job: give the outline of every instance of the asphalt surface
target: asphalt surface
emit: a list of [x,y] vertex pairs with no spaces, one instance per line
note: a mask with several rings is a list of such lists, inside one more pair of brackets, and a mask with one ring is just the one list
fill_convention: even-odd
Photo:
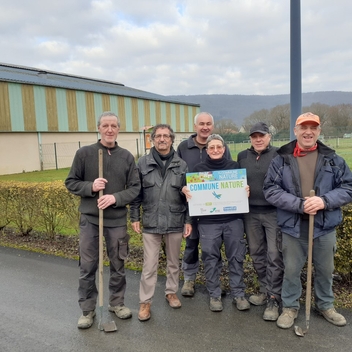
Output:
[[[267,322],[262,319],[263,307],[251,307],[250,311],[241,312],[232,304],[229,295],[223,299],[224,309],[221,313],[212,313],[208,307],[209,299],[204,286],[197,286],[197,293],[192,299],[179,296],[182,302],[182,308],[175,310],[169,307],[164,297],[165,278],[159,278],[152,307],[152,318],[146,322],[139,322],[137,317],[139,305],[138,295],[140,272],[127,271],[127,289],[125,303],[133,312],[132,319],[121,321],[107,310],[107,291],[108,269],[104,272],[104,321],[115,320],[118,332],[108,333],[99,330],[97,317],[92,328],[85,330],[77,329],[76,324],[81,313],[77,301],[78,265],[76,261],[24,251],[0,247],[0,352],[32,351],[37,352],[73,351],[77,352],[114,351],[132,352],[143,351],[191,352],[206,351],[235,351],[248,352],[267,351],[274,352],[297,351],[322,352],[326,351],[343,352],[352,351],[352,311],[341,310],[348,322],[347,326],[341,328],[334,326],[312,311],[309,332],[303,337],[297,337],[292,329],[283,330],[278,328],[275,322]],[[305,311],[303,306],[296,321],[297,326],[305,327]]]

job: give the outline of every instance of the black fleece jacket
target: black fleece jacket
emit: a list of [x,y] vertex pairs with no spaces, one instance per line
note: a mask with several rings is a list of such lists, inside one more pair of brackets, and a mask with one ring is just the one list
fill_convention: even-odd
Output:
[[99,225],[99,210],[97,206],[97,200],[99,196],[99,192],[93,192],[92,187],[93,181],[99,176],[98,157],[98,150],[103,149],[103,177],[108,180],[103,194],[113,194],[117,202],[104,210],[104,226],[111,227],[125,226],[127,223],[127,210],[126,205],[136,198],[139,193],[141,185],[137,168],[132,154],[124,148],[119,147],[116,142],[114,148],[108,148],[104,146],[98,141],[97,143],[80,148],[76,153],[68,177],[66,178],[65,185],[70,192],[81,197],[81,202],[79,207],[79,211],[87,216],[89,222]]

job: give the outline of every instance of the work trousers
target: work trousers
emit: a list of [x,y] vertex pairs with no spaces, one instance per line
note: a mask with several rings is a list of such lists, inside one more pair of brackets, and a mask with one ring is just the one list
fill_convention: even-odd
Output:
[[142,272],[140,282],[140,288],[139,293],[140,303],[151,303],[153,298],[157,281],[157,274],[159,259],[160,248],[163,236],[165,242],[167,262],[167,273],[166,280],[165,295],[177,292],[179,287],[179,277],[180,267],[179,262],[182,237],[182,232],[175,233],[159,234],[143,233],[144,259]]
[[225,253],[228,261],[229,271],[229,280],[232,297],[239,297],[244,296],[245,291],[243,263],[246,251],[246,241],[244,238],[244,227],[242,219],[237,219],[232,221],[224,223],[204,224],[198,224],[203,261],[206,280],[206,287],[210,296],[216,298],[221,297],[220,278],[220,272],[218,262],[221,257],[220,250],[223,242],[225,246]]
[[[95,310],[98,293],[96,285],[96,273],[99,261],[99,226],[89,222],[83,213],[80,219],[80,227],[79,250],[80,258],[79,262],[80,270],[78,294],[79,298],[78,302],[82,311],[91,311]],[[110,262],[109,295],[109,304],[112,306],[119,306],[124,304],[124,297],[126,286],[126,281],[124,265],[124,259],[126,259],[128,251],[128,243],[127,226],[120,227],[104,227],[103,233],[106,243],[107,252]]]
[[248,213],[244,214],[245,231],[247,239],[249,251],[255,269],[257,274],[260,287],[258,291],[275,297],[277,301],[281,302],[281,293],[284,267],[281,250],[282,240],[281,233],[277,225],[277,220],[276,211],[268,213]]
[[[192,234],[186,238],[186,244],[183,257],[182,264],[182,268],[184,275],[184,280],[196,280],[196,276],[198,272],[199,268],[199,241],[200,243],[199,236],[198,227],[196,221],[192,226]],[[220,274],[223,266],[221,256],[219,258],[218,267]]]
[[[308,253],[308,236],[309,220],[303,220],[301,224],[300,238],[295,238],[287,234],[283,233],[283,258],[285,266],[281,298],[282,296],[283,307],[299,309],[300,307],[299,299],[302,293],[302,288],[300,276],[302,268],[306,262]],[[316,238],[313,242],[314,289],[315,304],[319,310],[326,310],[333,307],[334,297],[332,286],[334,266],[334,256],[336,249],[336,232],[335,230],[327,234]]]

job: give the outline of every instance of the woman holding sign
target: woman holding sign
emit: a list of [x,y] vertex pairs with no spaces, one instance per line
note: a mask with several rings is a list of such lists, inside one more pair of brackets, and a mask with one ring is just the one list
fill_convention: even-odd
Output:
[[[229,270],[229,278],[231,293],[234,303],[238,310],[247,310],[251,307],[245,296],[245,289],[243,265],[246,251],[246,242],[244,235],[243,215],[232,211],[227,212],[227,209],[236,207],[225,206],[221,208],[213,207],[210,213],[197,217],[198,228],[200,236],[200,240],[202,251],[202,258],[204,266],[206,281],[206,286],[210,296],[210,310],[215,312],[222,311],[223,307],[221,299],[220,278],[220,274],[217,263],[220,257],[220,249],[223,242],[225,246],[225,253],[228,260]],[[235,161],[224,158],[225,146],[223,138],[217,134],[211,134],[207,140],[207,157],[205,161],[196,165],[193,172],[208,173],[215,175],[218,170],[230,170],[239,169],[239,164]],[[191,204],[192,202],[192,190],[188,184],[185,193]],[[213,196],[218,198],[222,196],[224,192],[228,192],[227,188],[221,190],[212,192]],[[245,182],[243,190],[246,202],[249,195],[249,187]],[[207,200],[208,204],[212,202],[211,199]],[[232,185],[235,182],[225,182]]]

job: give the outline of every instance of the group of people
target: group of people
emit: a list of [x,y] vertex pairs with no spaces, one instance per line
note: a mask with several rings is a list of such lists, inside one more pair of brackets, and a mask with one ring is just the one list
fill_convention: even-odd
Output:
[[[292,326],[300,308],[299,301],[302,291],[300,275],[307,258],[309,216],[314,214],[314,243],[313,250],[315,307],[327,321],[338,326],[346,325],[345,317],[335,311],[332,283],[336,245],[336,227],[342,220],[341,206],[352,202],[352,174],[344,159],[318,140],[321,128],[319,116],[309,113],[302,114],[297,119],[294,129],[296,139],[280,148],[273,147],[270,143],[271,133],[264,122],[257,122],[249,131],[251,147],[238,153],[237,161],[233,161],[229,149],[220,135],[214,133],[214,120],[211,114],[204,112],[197,114],[194,119],[195,132],[174,150],[175,133],[169,124],[159,124],[154,127],[151,136],[153,146],[148,154],[141,157],[136,164],[131,153],[118,145],[116,141],[120,126],[118,115],[106,111],[98,118],[98,128],[101,138],[97,143],[80,148],[75,155],[71,169],[65,183],[68,190],[81,197],[79,253],[80,257],[79,302],[82,313],[78,321],[78,328],[89,328],[93,323],[98,292],[94,281],[98,263],[98,240],[99,208],[104,210],[104,234],[110,263],[109,308],[120,320],[132,317],[131,310],[124,305],[126,284],[124,264],[128,250],[127,217],[128,204],[133,231],[142,233],[144,258],[140,282],[138,319],[143,322],[151,318],[151,306],[156,284],[161,241],[165,243],[167,262],[165,297],[171,308],[181,308],[181,302],[178,297],[180,265],[179,261],[182,238],[187,239],[182,264],[184,283],[180,293],[186,298],[195,295],[196,277],[199,267],[199,243],[210,300],[209,309],[215,312],[223,311],[222,298],[224,291],[221,279],[222,264],[221,249],[223,244],[228,263],[230,293],[238,310],[249,310],[251,305],[266,305],[263,315],[263,320],[276,321],[279,328],[288,328]],[[236,169],[246,169],[249,212],[242,214],[223,214],[189,217],[188,202],[192,195],[186,184],[186,173]],[[259,291],[246,299],[243,266],[247,245],[259,280]],[[98,176],[98,149],[103,149],[103,177]],[[308,196],[311,189],[315,190],[315,197]],[[101,189],[105,195],[99,197]]]

